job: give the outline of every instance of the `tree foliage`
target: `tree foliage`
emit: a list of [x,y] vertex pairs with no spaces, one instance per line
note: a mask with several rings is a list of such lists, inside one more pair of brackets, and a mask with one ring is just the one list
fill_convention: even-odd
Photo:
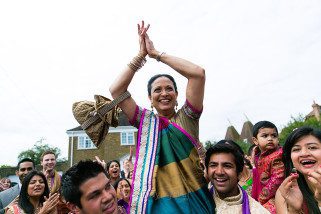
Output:
[[3,168],[8,168],[13,166],[7,165],[2,165],[1,164],[0,169]]
[[300,127],[305,126],[309,126],[315,128],[321,129],[321,122],[319,121],[314,117],[308,118],[310,119],[305,120],[305,117],[301,115],[300,115],[296,117],[291,117],[291,119],[286,126],[283,127],[282,130],[279,135],[279,141],[282,146],[284,144],[286,139],[293,130]]
[[241,148],[245,155],[246,154],[248,153],[248,150],[252,145],[253,144],[245,141],[239,140],[235,142],[241,147]]
[[[252,144],[250,143],[245,142],[241,140],[240,140],[236,142],[242,149],[245,154],[247,154],[247,152],[249,148]],[[206,150],[210,147],[216,144],[218,142],[211,140],[209,140],[204,143],[204,147]]]
[[211,140],[206,141],[204,144],[206,145],[204,147],[206,150],[212,146],[216,144],[216,142]]
[[[44,144],[42,140],[41,140],[34,144],[34,145],[32,148],[21,152],[18,156],[19,161],[20,160],[24,158],[30,158],[35,161],[36,166],[37,165],[40,164],[40,160],[41,154],[45,151],[49,151],[47,150],[53,151],[56,155],[58,158],[61,152],[61,151],[58,147],[54,147],[47,144]],[[58,162],[66,161],[64,159],[57,159],[57,163]]]

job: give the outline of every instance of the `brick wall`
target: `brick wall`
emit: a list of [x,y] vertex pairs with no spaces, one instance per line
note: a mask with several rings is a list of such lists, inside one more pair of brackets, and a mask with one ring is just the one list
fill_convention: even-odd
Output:
[[[120,133],[115,132],[117,133],[109,133],[106,138],[104,142],[103,141],[99,148],[91,149],[80,149],[82,150],[77,149],[78,141],[78,137],[73,136],[73,147],[72,149],[73,153],[73,157],[72,164],[74,164],[80,161],[80,160],[91,159],[93,160],[96,155],[107,162],[110,160],[114,160],[114,159],[118,160],[122,157],[129,153],[129,146],[121,146],[120,143]],[[68,163],[70,167],[71,161],[70,155],[71,147],[71,137],[69,137],[69,148]],[[134,139],[138,138],[137,137],[137,133],[135,133],[135,135]],[[134,151],[133,149],[135,155],[135,146],[133,146]]]

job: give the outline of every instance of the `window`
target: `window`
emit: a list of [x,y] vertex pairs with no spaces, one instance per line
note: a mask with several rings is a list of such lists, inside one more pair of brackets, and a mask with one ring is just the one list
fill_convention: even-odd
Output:
[[78,139],[78,149],[92,149],[96,148],[96,147],[88,136],[79,136]]
[[135,145],[134,134],[134,132],[121,132],[121,145]]

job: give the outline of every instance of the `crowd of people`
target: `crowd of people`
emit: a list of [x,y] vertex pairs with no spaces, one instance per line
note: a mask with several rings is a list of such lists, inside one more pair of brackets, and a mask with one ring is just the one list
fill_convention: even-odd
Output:
[[248,151],[244,152],[239,145],[231,140],[222,140],[205,150],[199,140],[199,122],[203,108],[205,81],[205,70],[192,62],[156,50],[148,34],[149,25],[138,24],[139,52],[119,75],[109,89],[114,100],[126,93],[135,74],[146,62],[146,56],[165,64],[187,79],[184,104],[179,109],[177,104],[178,90],[174,78],[168,74],[159,74],[152,77],[147,83],[147,93],[151,103],[151,110],[138,105],[132,97],[127,98],[118,104],[133,126],[138,128],[135,163],[132,159],[132,148],[130,148],[130,158],[121,166],[118,160],[111,160],[106,163],[103,157],[96,157],[92,160],[83,160],[73,166],[61,175],[55,170],[56,156],[52,151],[46,151],[41,158],[42,171],[36,171],[33,160],[26,158],[18,161],[16,174],[21,182],[13,187],[5,178],[0,181],[0,208],[6,213],[33,213],[40,214],[73,213],[95,214],[102,213],[251,213],[291,214],[296,213],[320,213],[321,205],[321,131],[310,127],[300,127],[291,133],[282,147],[278,142],[278,128],[270,121],[259,121],[253,127],[253,144]]

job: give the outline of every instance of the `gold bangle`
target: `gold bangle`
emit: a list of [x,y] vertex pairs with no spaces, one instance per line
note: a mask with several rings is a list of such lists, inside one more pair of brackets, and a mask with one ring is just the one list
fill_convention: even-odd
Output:
[[146,58],[140,55],[136,55],[138,56],[135,56],[129,64],[127,64],[129,68],[133,70],[134,72],[138,72],[136,71],[138,70],[145,64],[147,60],[145,59]]
[[161,52],[163,53],[158,54],[156,58],[157,61],[159,62],[163,54],[165,54],[165,52]]

